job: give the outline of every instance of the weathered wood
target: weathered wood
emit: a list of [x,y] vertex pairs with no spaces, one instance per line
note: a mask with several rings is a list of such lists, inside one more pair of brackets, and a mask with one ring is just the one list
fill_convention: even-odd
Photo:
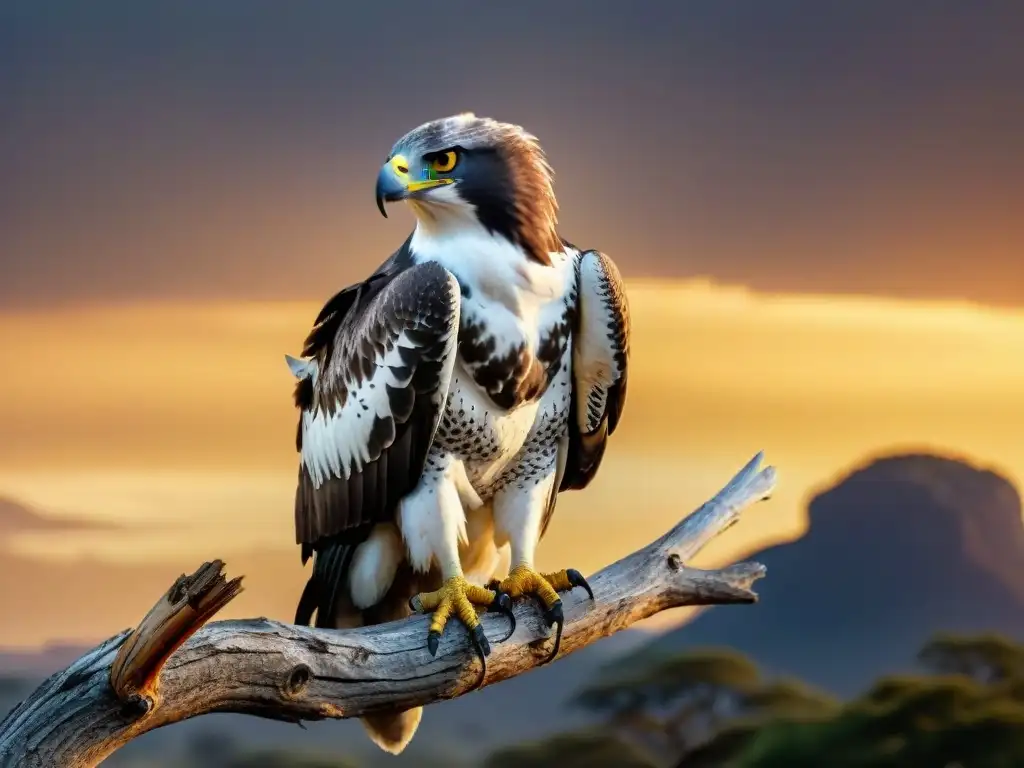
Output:
[[[537,608],[528,601],[516,606],[517,630],[506,640],[508,620],[490,613],[481,618],[492,647],[485,671],[456,624],[443,638],[435,658],[426,649],[427,617],[421,616],[387,624],[350,630],[315,630],[262,619],[217,622],[199,627],[240,590],[239,580],[225,581],[220,561],[205,564],[193,577],[179,579],[136,629],[111,638],[45,682],[0,723],[0,766],[63,768],[93,766],[128,741],[149,730],[211,712],[235,712],[291,721],[354,717],[395,708],[402,709],[463,695],[479,685],[490,685],[531,670],[548,657],[552,640]],[[580,589],[562,597],[566,621],[559,658],[669,607],[756,602],[751,584],[766,573],[763,566],[750,562],[710,572],[691,568],[685,564],[710,539],[736,522],[742,509],[770,495],[777,477],[772,467],[762,469],[760,453],[713,498],[655,542],[589,577],[596,598],[592,603]]]
[[223,574],[223,561],[217,560],[203,564],[192,576],[181,575],[120,647],[111,667],[110,682],[115,694],[121,701],[130,702],[145,712],[155,706],[160,672],[171,654],[223,607],[242,591],[241,577],[227,581]]

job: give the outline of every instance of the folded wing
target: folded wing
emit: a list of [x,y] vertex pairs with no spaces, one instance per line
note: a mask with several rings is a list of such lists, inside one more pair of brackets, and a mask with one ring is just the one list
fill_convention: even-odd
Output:
[[438,264],[428,263],[402,269],[396,273],[379,272],[364,283],[341,292],[326,305],[307,341],[305,352],[311,359],[303,364],[292,361],[292,370],[303,376],[296,389],[296,402],[301,411],[298,435],[300,462],[295,508],[296,539],[302,546],[303,563],[315,550],[332,562],[316,563],[314,569],[321,592],[317,600],[322,610],[334,601],[322,591],[337,589],[354,546],[365,539],[376,523],[393,521],[396,504],[415,486],[421,474],[446,401],[455,360],[461,295],[455,278]]
[[573,388],[568,440],[559,490],[582,489],[592,480],[602,460],[608,436],[616,430],[625,402],[629,354],[630,324],[628,304],[621,277],[613,261],[606,255],[597,251],[584,251],[578,260],[578,322],[573,341]]

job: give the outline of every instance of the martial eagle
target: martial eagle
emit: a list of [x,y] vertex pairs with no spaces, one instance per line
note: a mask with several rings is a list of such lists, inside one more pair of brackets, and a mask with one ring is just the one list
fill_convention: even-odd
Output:
[[[518,126],[462,114],[422,124],[395,143],[376,179],[376,203],[386,218],[385,204],[406,200],[415,215],[416,227],[401,247],[364,281],[344,289],[325,304],[304,344],[303,359],[287,358],[297,382],[299,474],[295,505],[296,534],[304,563],[313,556],[312,574],[299,602],[296,623],[335,628],[382,623],[416,610],[433,613],[426,642],[432,654],[449,619],[456,616],[483,657],[490,651],[475,609],[506,609],[510,600],[530,595],[544,605],[546,621],[556,626],[555,655],[563,617],[559,592],[589,585],[573,568],[543,575],[534,569],[536,547],[549,525],[559,491],[585,488],[599,468],[608,438],[619,422],[625,401],[630,328],[627,300],[617,267],[604,253],[577,248],[559,236],[551,170],[537,139]],[[400,752],[416,732],[421,710],[365,718],[371,737],[387,751]],[[493,581],[505,553],[510,555],[508,576]]]

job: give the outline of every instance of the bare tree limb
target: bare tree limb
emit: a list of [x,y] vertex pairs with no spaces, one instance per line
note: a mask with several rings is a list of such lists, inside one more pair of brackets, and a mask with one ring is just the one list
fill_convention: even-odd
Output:
[[223,575],[223,561],[217,560],[203,564],[192,576],[182,575],[144,618],[136,630],[130,633],[115,655],[110,674],[110,682],[117,699],[140,706],[142,715],[153,707],[157,696],[160,672],[172,653],[242,590],[240,577],[229,582]]
[[[135,629],[111,638],[45,682],[0,723],[0,766],[63,768],[93,766],[128,741],[152,729],[212,712],[235,712],[288,721],[346,718],[431,703],[465,694],[478,684],[490,685],[531,670],[549,655],[551,637],[536,607],[527,602],[516,607],[517,631],[504,642],[508,621],[491,613],[481,618],[492,648],[481,684],[481,666],[463,632],[447,631],[435,658],[426,649],[427,617],[419,616],[383,625],[349,630],[317,630],[261,619],[204,623],[241,590],[240,579],[225,580],[221,561],[204,564],[193,576],[180,578]],[[566,621],[559,658],[665,609],[682,606],[756,602],[751,584],[766,573],[762,564],[745,563],[710,572],[691,568],[685,563],[712,538],[736,522],[744,508],[769,496],[777,479],[773,467],[761,468],[762,454],[758,454],[713,498],[655,542],[591,576],[593,603],[579,589],[562,597]]]

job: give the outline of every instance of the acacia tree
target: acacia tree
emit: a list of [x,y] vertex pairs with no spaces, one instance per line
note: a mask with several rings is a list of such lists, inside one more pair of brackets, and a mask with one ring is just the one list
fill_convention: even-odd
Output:
[[[187,577],[181,576],[135,629],[115,635],[42,684],[0,722],[0,766],[31,768],[93,767],[126,742],[148,731],[207,713],[231,712],[291,721],[357,717],[385,711],[402,710],[458,696],[527,671],[550,659],[551,632],[537,608],[527,603],[516,605],[517,630],[507,638],[507,620],[486,614],[481,621],[493,649],[484,666],[461,633],[447,632],[434,656],[423,641],[429,616],[417,616],[391,623],[348,630],[313,629],[262,619],[206,623],[241,591],[241,579],[226,580],[221,561],[213,561]],[[766,572],[762,565],[748,562],[712,572],[690,568],[688,562],[710,539],[736,522],[744,508],[769,496],[775,484],[774,468],[762,468],[760,452],[713,498],[659,539],[590,577],[593,599],[573,593],[563,596],[565,623],[558,658],[663,610],[679,606],[755,602],[751,584]]]
[[710,740],[727,724],[738,719],[759,720],[772,717],[815,715],[834,710],[836,703],[829,697],[791,680],[765,680],[753,662],[740,654],[724,649],[699,649],[671,656],[651,655],[631,664],[632,670],[624,674],[613,670],[597,683],[582,690],[576,698],[578,705],[600,716],[626,740],[640,745],[664,760],[674,760],[693,751]]
[[929,675],[884,677],[866,693],[825,718],[776,717],[768,720],[739,722],[722,730],[714,739],[678,763],[678,768],[816,768],[826,764],[833,768],[902,768],[909,765],[973,768],[1006,768],[1024,764],[1024,686],[1021,675],[1024,646],[996,636],[963,637],[942,634],[926,645],[919,656],[933,672]]
[[642,768],[671,765],[684,756],[680,766],[723,766],[743,749],[760,724],[777,719],[823,717],[839,708],[832,698],[791,680],[765,680],[751,660],[727,650],[709,649],[670,655],[644,652],[608,666],[599,680],[579,692],[573,702],[605,720],[601,727],[554,737],[538,743],[501,750],[488,761],[487,768],[561,768],[565,766],[635,766]]
[[958,674],[968,676],[982,683],[991,684],[1016,680],[1024,680],[1024,647],[1002,636],[991,634],[968,636],[945,633],[936,636],[922,648],[918,655],[919,662],[930,671],[941,674]]

